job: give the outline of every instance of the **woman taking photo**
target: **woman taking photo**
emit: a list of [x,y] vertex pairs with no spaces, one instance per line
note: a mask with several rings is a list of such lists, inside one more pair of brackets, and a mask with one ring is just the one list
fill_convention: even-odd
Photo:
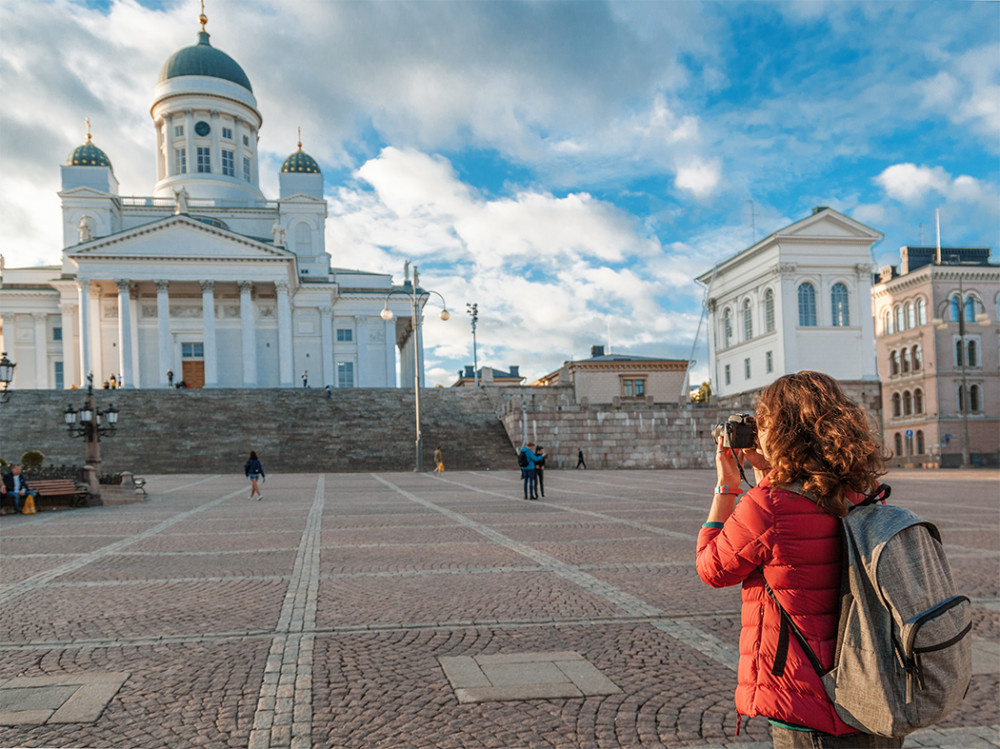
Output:
[[[715,449],[718,481],[708,518],[698,536],[697,567],[700,578],[714,588],[742,584],[742,606],[736,705],[739,716],[769,718],[775,749],[819,748],[828,749],[888,749],[902,746],[902,740],[860,733],[839,718],[812,664],[792,636],[783,670],[775,666],[782,615],[764,586],[768,584],[827,670],[832,666],[837,639],[842,551],[839,520],[851,505],[877,490],[879,477],[885,472],[883,454],[870,429],[863,410],[845,396],[836,381],[822,373],[805,371],[779,378],[761,393],[756,413],[757,447],[747,450],[724,449],[721,436]],[[737,502],[741,477],[738,463],[743,457],[753,466],[758,483]]]

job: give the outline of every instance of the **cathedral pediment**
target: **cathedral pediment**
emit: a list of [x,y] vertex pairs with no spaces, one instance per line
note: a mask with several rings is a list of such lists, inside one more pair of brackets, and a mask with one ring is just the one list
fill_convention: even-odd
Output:
[[807,218],[793,224],[778,233],[778,237],[784,239],[791,238],[808,240],[813,239],[842,239],[872,242],[881,239],[883,235],[867,226],[831,209],[822,209]]
[[99,260],[156,260],[267,261],[290,261],[294,259],[294,253],[257,239],[241,235],[211,223],[212,219],[201,220],[187,215],[176,215],[83,243],[66,251],[66,256],[76,261]]

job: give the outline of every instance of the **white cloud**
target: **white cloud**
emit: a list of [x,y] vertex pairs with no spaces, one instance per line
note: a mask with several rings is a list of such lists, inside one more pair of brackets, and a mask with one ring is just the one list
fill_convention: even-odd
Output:
[[678,188],[692,193],[697,199],[702,199],[712,194],[718,185],[721,177],[721,163],[719,159],[714,159],[710,161],[706,161],[699,159],[693,159],[677,169],[675,184]]
[[928,167],[918,166],[912,163],[903,163],[890,166],[875,178],[875,182],[883,188],[889,197],[905,203],[913,203],[923,201],[931,191],[943,195],[949,190],[950,177],[942,167]]

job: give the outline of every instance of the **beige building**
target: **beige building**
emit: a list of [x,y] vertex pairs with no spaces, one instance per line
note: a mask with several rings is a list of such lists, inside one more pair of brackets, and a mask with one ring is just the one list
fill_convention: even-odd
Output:
[[925,464],[953,467],[969,462],[973,465],[997,465],[1000,448],[1000,361],[998,299],[1000,295],[1000,266],[990,263],[990,249],[976,248],[901,247],[901,265],[883,268],[872,291],[878,367],[882,383],[885,445],[894,452],[894,465]]
[[458,378],[452,387],[475,387],[479,385],[490,385],[507,387],[521,385],[526,378],[519,374],[519,366],[509,366],[509,372],[491,367],[481,367],[477,372],[472,365],[466,365],[464,371],[459,369]]
[[591,346],[591,358],[578,361],[568,361],[558,370],[544,376],[531,384],[535,386],[573,385],[576,403],[609,403],[616,406],[631,403],[659,403],[676,402],[683,396],[688,366],[687,360],[672,360],[616,354],[604,354],[604,346]]

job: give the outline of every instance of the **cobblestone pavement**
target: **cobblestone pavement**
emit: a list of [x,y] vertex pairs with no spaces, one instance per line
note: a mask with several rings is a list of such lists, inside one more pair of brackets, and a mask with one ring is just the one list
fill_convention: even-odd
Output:
[[[264,501],[250,501],[242,476],[150,476],[148,501],[131,505],[2,517],[0,527],[0,685],[46,684],[58,677],[123,685],[91,722],[42,722],[76,686],[18,693],[56,702],[31,722],[0,727],[0,747],[444,747],[771,747],[766,720],[744,721],[738,735],[734,698],[739,589],[711,590],[698,580],[693,564],[695,537],[707,511],[715,474],[705,471],[547,471],[547,498],[524,502],[516,470],[490,473],[274,475],[264,486]],[[911,472],[889,475],[894,500],[939,524],[960,586],[975,602],[976,673],[966,701],[944,724],[908,737],[906,747],[1000,747],[1000,472]],[[460,703],[442,665],[532,653],[590,663],[621,692],[588,696]],[[498,680],[519,671],[515,665],[494,668]],[[559,674],[552,662],[528,670]]]

